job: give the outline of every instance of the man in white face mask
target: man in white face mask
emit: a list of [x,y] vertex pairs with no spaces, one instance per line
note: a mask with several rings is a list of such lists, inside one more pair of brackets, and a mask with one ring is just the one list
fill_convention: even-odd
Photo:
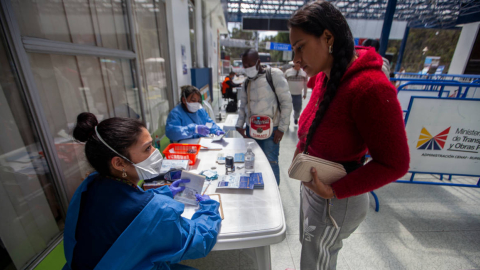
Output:
[[210,134],[220,135],[225,133],[219,126],[215,124],[201,104],[202,101],[200,92],[196,87],[189,85],[181,86],[181,103],[176,106],[170,113],[168,116],[166,124],[166,135],[171,141],[176,142],[186,139],[204,137]]
[[257,142],[264,152],[269,161],[276,178],[277,183],[280,183],[278,160],[279,154],[280,142],[284,133],[288,129],[290,122],[290,116],[292,109],[292,100],[287,81],[282,71],[276,68],[271,68],[264,69],[261,65],[260,59],[257,51],[249,48],[242,57],[242,61],[248,78],[241,89],[238,94],[238,99],[241,101],[239,109],[239,117],[236,126],[238,132],[247,139],[249,137],[257,140]]

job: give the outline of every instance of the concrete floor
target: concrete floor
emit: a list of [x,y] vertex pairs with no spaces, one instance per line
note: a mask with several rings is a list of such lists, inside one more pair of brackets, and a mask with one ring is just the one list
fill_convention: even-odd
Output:
[[[404,184],[392,183],[375,191],[380,199],[380,212],[374,212],[375,202],[370,195],[371,207],[366,219],[354,233],[344,241],[344,246],[340,252],[337,265],[338,270],[382,269],[480,269],[480,189]],[[296,135],[297,129],[292,119],[289,130],[281,141],[280,156],[281,181],[280,188],[287,227],[287,235],[285,241],[271,246],[272,270],[281,270],[289,268],[300,270],[300,246],[299,239],[299,181],[289,179],[287,172],[291,162],[296,144],[298,140]],[[256,269],[253,249],[212,252],[205,258],[184,263],[202,270],[230,269],[235,270]],[[453,177],[452,182],[476,184],[479,178],[463,177]],[[439,175],[420,174],[415,177],[424,181],[438,181]],[[401,179],[409,179],[409,173]]]

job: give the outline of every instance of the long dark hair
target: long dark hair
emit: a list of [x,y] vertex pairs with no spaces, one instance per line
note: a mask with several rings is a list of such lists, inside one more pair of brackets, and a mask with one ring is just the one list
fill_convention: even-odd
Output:
[[93,168],[100,174],[105,176],[110,174],[110,164],[112,157],[119,156],[106,146],[99,140],[95,131],[95,127],[103,140],[111,147],[120,154],[131,160],[130,156],[128,152],[128,148],[137,142],[139,136],[145,126],[142,122],[131,118],[122,118],[116,117],[107,119],[99,123],[94,114],[86,112],[77,115],[77,124],[73,132],[74,138],[81,142],[86,142],[85,147],[85,153],[88,161]]
[[307,4],[296,11],[288,21],[289,28],[298,28],[309,34],[320,37],[327,28],[334,36],[333,50],[332,55],[334,60],[330,73],[330,78],[325,77],[324,83],[327,83],[326,90],[314,118],[307,135],[305,152],[306,152],[314,134],[326,112],[330,104],[337,92],[341,79],[345,73],[350,62],[355,54],[354,41],[351,31],[345,18],[338,9],[328,2],[324,1],[320,1]]

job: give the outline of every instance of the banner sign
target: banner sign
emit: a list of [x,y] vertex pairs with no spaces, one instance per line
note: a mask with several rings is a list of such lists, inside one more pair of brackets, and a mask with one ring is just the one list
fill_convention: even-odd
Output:
[[266,43],[266,49],[272,50],[285,51],[291,51],[292,49],[290,44],[281,43],[267,42]]
[[[400,103],[401,107],[403,111],[408,111],[408,108],[410,103],[413,96],[418,97],[439,97],[440,93],[440,91],[436,91],[416,90],[404,90],[402,89],[398,91],[397,97]],[[450,91],[443,91],[442,93],[442,97],[448,97],[450,93]]]
[[406,117],[406,129],[411,160],[409,172],[450,174],[461,175],[480,176],[480,99],[460,99],[420,97],[413,97],[410,106],[409,111]]

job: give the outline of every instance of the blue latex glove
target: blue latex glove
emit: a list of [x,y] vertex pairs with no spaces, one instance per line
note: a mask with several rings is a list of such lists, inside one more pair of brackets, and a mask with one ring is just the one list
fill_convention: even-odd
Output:
[[201,202],[206,200],[210,200],[210,197],[207,195],[205,195],[195,194],[195,196],[197,200],[197,201]]
[[217,137],[218,136],[226,133],[222,130],[217,130],[216,133]]
[[180,184],[185,183],[189,183],[190,181],[190,179],[181,179],[174,181],[169,187],[172,193],[172,194],[174,198],[176,194],[184,190],[186,188],[183,186],[179,186]]
[[195,131],[196,133],[201,135],[204,136],[208,136],[210,134],[210,130],[207,126],[203,125],[197,125],[195,129]]

